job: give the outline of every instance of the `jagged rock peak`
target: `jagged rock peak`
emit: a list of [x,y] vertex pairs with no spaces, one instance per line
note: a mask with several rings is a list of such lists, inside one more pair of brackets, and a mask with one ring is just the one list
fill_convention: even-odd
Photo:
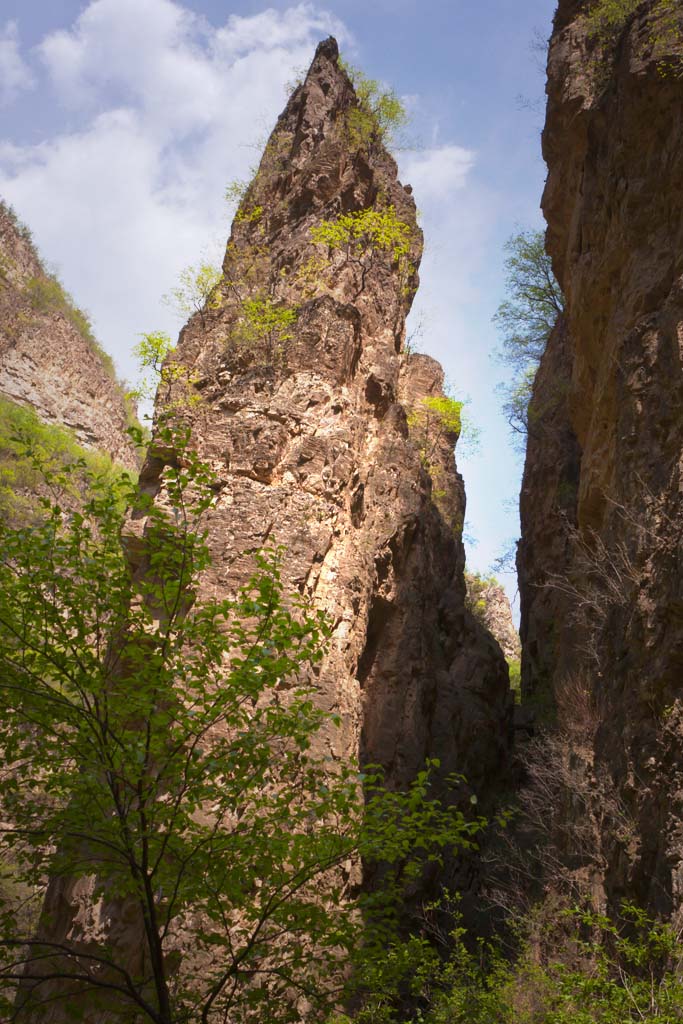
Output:
[[335,37],[330,37],[318,44],[315,55],[303,82],[294,89],[284,110],[279,117],[275,130],[282,126],[286,126],[305,117],[308,128],[313,132],[324,130],[327,124],[333,120],[339,111],[355,103],[355,92],[352,84],[339,59],[339,49]]
[[[248,367],[266,369],[255,345],[244,342],[251,329],[244,312],[277,308],[282,322],[287,309],[301,327],[317,317],[324,306],[343,304],[345,324],[355,323],[356,346],[383,352],[380,359],[396,365],[377,369],[382,379],[369,385],[382,404],[395,390],[399,356],[405,336],[405,319],[416,291],[423,242],[411,189],[400,185],[396,164],[366,107],[359,103],[348,75],[338,62],[336,42],[331,38],[320,45],[304,82],[294,90],[266,145],[256,175],[242,195],[223,263],[223,280],[216,291],[215,302],[193,318],[182,333],[178,356],[197,377],[198,386],[206,396],[223,373],[243,372]],[[374,246],[372,257],[367,251],[361,260],[349,259],[348,246],[327,244],[314,233],[344,215],[363,216],[381,218],[395,240]],[[312,354],[301,347],[302,330],[287,330],[287,345],[279,345],[279,360],[270,359],[270,374],[293,370],[301,359],[308,360]],[[359,350],[348,356],[357,361]],[[365,328],[358,331],[361,317]]]
[[[336,43],[330,39],[320,45],[305,81],[292,95],[270,138],[256,176],[241,198],[226,251],[221,282],[181,333],[172,370],[157,397],[157,414],[179,411],[199,454],[215,471],[214,500],[203,521],[210,561],[196,582],[196,600],[230,598],[253,575],[255,550],[276,546],[283,550],[280,574],[286,595],[302,593],[328,620],[332,634],[325,655],[315,666],[316,702],[340,721],[315,738],[332,760],[382,764],[389,786],[406,785],[431,758],[440,761],[442,775],[465,774],[470,788],[456,797],[465,801],[475,791],[484,809],[496,800],[508,766],[510,709],[506,666],[498,645],[466,608],[462,530],[465,513],[464,487],[454,461],[455,435],[423,400],[443,398],[443,372],[434,359],[404,353],[405,321],[415,291],[422,244],[411,193],[398,182],[396,165],[338,61]],[[128,915],[102,906],[93,908],[86,939],[122,934],[124,953],[135,963],[143,931],[136,907]],[[80,910],[77,887],[53,884],[48,895],[47,933],[57,938],[72,934]],[[140,478],[146,493],[163,506],[168,448],[153,441]],[[147,572],[145,520],[142,516],[127,523],[126,538],[134,570]],[[471,871],[451,864],[454,889],[472,887]],[[191,934],[172,936],[179,950],[192,946]],[[439,791],[455,800],[446,784]]]
[[[443,371],[433,359],[404,354],[405,322],[417,286],[422,240],[411,190],[400,185],[396,164],[340,62],[334,38],[320,44],[304,82],[295,89],[268,142],[257,173],[244,194],[231,231],[216,300],[192,318],[182,332],[176,358],[186,368],[198,401],[192,408],[193,431],[201,454],[211,462],[220,483],[208,530],[213,562],[200,586],[204,593],[232,593],[252,570],[248,553],[268,541],[285,547],[284,586],[304,592],[335,624],[329,653],[320,670],[321,702],[340,712],[343,728],[332,741],[332,754],[381,762],[395,781],[410,779],[428,755],[440,757],[445,770],[464,772],[482,795],[504,767],[507,743],[506,669],[498,647],[466,610],[463,549],[464,489],[453,459],[453,437],[426,414],[423,399],[443,396]],[[318,232],[347,215],[381,218],[395,239],[386,245],[370,229],[340,245]],[[152,490],[159,485],[159,463],[151,457],[142,475]],[[280,322],[267,331],[257,317],[267,310]]]

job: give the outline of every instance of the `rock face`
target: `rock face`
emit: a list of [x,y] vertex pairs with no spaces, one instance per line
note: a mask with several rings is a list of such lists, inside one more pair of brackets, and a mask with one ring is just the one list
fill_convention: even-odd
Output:
[[115,462],[129,469],[138,468],[135,449],[126,433],[129,419],[122,389],[117,382],[110,362],[91,337],[87,320],[65,294],[54,277],[47,274],[26,230],[21,227],[10,209],[0,201],[0,396],[32,408],[44,422],[71,429],[80,445],[108,453]]
[[520,516],[523,527],[517,557],[519,588],[521,597],[522,689],[524,698],[553,703],[553,676],[564,674],[558,660],[573,648],[566,633],[570,630],[570,599],[561,587],[544,585],[550,576],[559,577],[567,573],[571,561],[569,536],[576,525],[576,510],[581,454],[571,423],[569,400],[571,381],[572,352],[567,324],[563,318],[556,326],[541,361],[534,383],[524,477],[520,500]]
[[588,718],[593,793],[611,791],[612,809],[604,825],[600,857],[584,851],[584,863],[593,873],[593,892],[614,905],[623,896],[682,919],[683,903],[683,710],[680,686],[683,668],[682,500],[683,488],[683,243],[680,211],[683,198],[683,79],[678,71],[683,54],[680,14],[670,3],[642,2],[602,49],[586,35],[586,2],[561,0],[549,53],[548,111],[543,140],[549,171],[543,202],[554,269],[566,297],[566,321],[553,333],[533,392],[539,427],[530,436],[521,504],[523,537],[519,559],[522,604],[523,686],[527,698],[545,693],[556,707],[561,729],[575,713]]
[[[402,354],[406,318],[415,289],[422,242],[411,191],[398,183],[396,165],[380,143],[359,144],[349,113],[357,108],[353,87],[338,63],[336,42],[321,43],[304,85],[295,90],[270,139],[257,175],[241,203],[226,254],[219,294],[183,330],[176,355],[200,400],[192,409],[193,430],[201,455],[210,461],[221,483],[208,526],[213,563],[202,584],[204,594],[231,594],[251,572],[253,549],[271,543],[285,546],[284,585],[310,596],[334,623],[331,649],[320,673],[320,701],[343,719],[331,753],[383,764],[392,783],[406,782],[429,756],[441,758],[445,770],[463,772],[478,791],[484,791],[505,762],[507,690],[504,665],[496,646],[465,609],[464,558],[460,535],[464,512],[464,490],[453,461],[453,437],[422,412],[424,398],[442,395],[443,373],[433,359]],[[370,217],[360,244],[313,241],[321,224],[343,225],[342,217]],[[292,323],[269,331],[254,320],[253,308],[295,312]],[[141,480],[152,492],[158,485],[161,462],[148,460]],[[402,242],[384,247],[373,222],[399,234]]]
[[521,654],[521,644],[518,632],[514,624],[510,602],[503,587],[493,578],[488,578],[475,574],[465,573],[467,593],[467,604],[469,608],[498,643],[507,661],[519,661]]

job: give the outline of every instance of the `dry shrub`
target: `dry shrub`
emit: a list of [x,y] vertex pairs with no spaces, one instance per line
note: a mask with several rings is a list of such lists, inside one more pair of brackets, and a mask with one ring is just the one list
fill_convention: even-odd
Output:
[[520,747],[517,754],[523,779],[513,819],[509,827],[501,831],[487,853],[490,882],[488,897],[510,919],[529,918],[540,901],[551,907],[550,916],[555,919],[554,901],[587,902],[596,909],[603,909],[604,899],[600,880],[607,866],[607,846],[616,835],[626,845],[635,837],[635,825],[611,779],[595,769],[593,743],[600,720],[591,684],[584,674],[568,675],[557,688],[558,717],[563,726],[539,734]]

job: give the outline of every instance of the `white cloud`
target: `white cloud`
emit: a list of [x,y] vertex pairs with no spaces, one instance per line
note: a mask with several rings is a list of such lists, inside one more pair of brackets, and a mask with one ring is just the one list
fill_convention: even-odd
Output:
[[92,315],[102,343],[117,359],[124,373],[132,373],[129,351],[142,331],[160,328],[174,332],[178,327],[159,299],[173,286],[181,269],[205,253],[220,261],[228,230],[228,212],[223,196],[227,181],[245,176],[259,154],[249,146],[271,128],[285,101],[284,87],[294,70],[309,64],[316,43],[331,32],[348,43],[350,36],[339,20],[303,2],[284,11],[267,10],[253,17],[232,17],[217,29],[173,0],[92,0],[68,31],[52,32],[37,48],[47,73],[44,107],[68,107],[71,127],[36,145],[0,145],[0,191],[32,228],[42,252],[59,266],[67,286]]
[[35,80],[28,66],[22,58],[19,50],[18,31],[16,21],[8,21],[0,33],[0,106],[6,105],[13,101],[20,91],[33,87]]
[[455,145],[443,145],[420,151],[410,151],[403,154],[400,162],[402,179],[412,184],[421,200],[445,199],[455,191],[465,187],[469,173],[475,164],[475,152]]
[[301,3],[296,6],[280,13],[270,9],[250,17],[231,15],[225,28],[217,33],[216,42],[218,52],[231,59],[255,49],[270,50],[281,47],[289,47],[293,43],[305,43],[311,32],[321,36],[332,32],[340,44],[352,39],[341,21],[328,13],[319,11],[310,3]]

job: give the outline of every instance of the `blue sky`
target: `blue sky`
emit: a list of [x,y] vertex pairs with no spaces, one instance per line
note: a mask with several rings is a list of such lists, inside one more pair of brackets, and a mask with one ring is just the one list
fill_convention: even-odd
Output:
[[[229,228],[229,211],[222,196],[227,181],[245,177],[285,100],[285,86],[310,60],[317,40],[333,32],[350,62],[396,88],[413,116],[399,159],[402,180],[413,184],[426,238],[426,248],[412,326],[423,323],[418,347],[441,360],[456,397],[469,397],[470,416],[480,431],[479,452],[458,454],[467,489],[468,564],[484,573],[518,528],[516,506],[522,464],[510,446],[494,388],[504,372],[491,358],[499,340],[490,319],[503,296],[503,243],[517,228],[543,226],[538,207],[545,173],[540,154],[543,80],[533,36],[548,37],[555,0],[331,0],[327,3],[241,0],[4,0],[0,9],[0,113],[4,126],[0,148],[0,193],[29,225],[44,256],[91,315],[99,338],[128,379],[136,374],[130,351],[143,331],[165,329],[175,335],[180,325],[160,299],[173,287],[182,268],[205,256],[219,261]],[[508,592],[515,594],[514,577],[505,577]]]

